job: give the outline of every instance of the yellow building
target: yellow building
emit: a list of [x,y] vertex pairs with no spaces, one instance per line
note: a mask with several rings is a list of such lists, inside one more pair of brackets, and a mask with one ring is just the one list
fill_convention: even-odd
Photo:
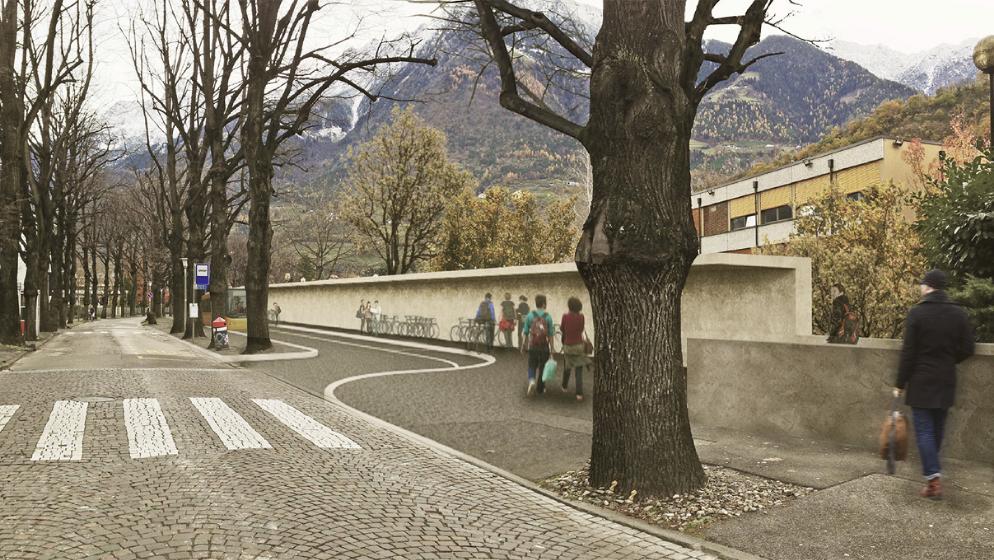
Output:
[[[766,173],[738,180],[691,195],[695,226],[701,239],[701,253],[734,252],[747,252],[762,245],[784,243],[794,231],[794,217],[804,213],[806,206],[834,187],[849,196],[857,199],[868,186],[896,184],[909,188],[916,183],[913,168],[906,162],[906,155],[912,143],[892,138],[878,137],[803,160]],[[932,142],[923,142],[926,165],[937,159],[942,145]]]

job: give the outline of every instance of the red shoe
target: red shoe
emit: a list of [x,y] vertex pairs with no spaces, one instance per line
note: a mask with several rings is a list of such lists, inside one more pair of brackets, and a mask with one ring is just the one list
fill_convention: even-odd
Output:
[[920,496],[926,498],[934,500],[941,500],[943,492],[940,478],[936,477],[928,481],[927,485],[920,490]]

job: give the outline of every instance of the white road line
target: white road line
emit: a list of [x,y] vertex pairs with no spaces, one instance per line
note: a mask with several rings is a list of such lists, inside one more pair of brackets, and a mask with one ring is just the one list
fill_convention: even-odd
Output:
[[309,416],[279,400],[263,399],[253,399],[254,402],[264,410],[274,416],[281,422],[304,438],[310,441],[320,448],[327,449],[345,448],[350,449],[360,449],[359,445],[347,437],[321,424]]
[[36,461],[79,461],[82,457],[82,448],[88,403],[76,401],[56,401],[51,414],[31,460]]
[[268,449],[272,446],[257,432],[236,412],[229,407],[219,398],[190,398],[191,401],[223,443],[229,450],[250,449]]
[[135,399],[124,399],[123,404],[125,423],[128,435],[130,455],[133,459],[156,457],[179,454],[164,415],[157,399],[141,398]]
[[[432,360],[448,364],[452,368],[459,369],[459,364],[453,361],[441,358],[425,356],[422,354],[384,348],[381,346],[376,346],[351,342],[347,342],[327,337],[307,335],[295,332],[293,333],[285,333],[296,337],[316,340],[328,343],[355,347],[377,351],[377,352],[388,353]],[[369,340],[386,344],[395,343],[391,340],[374,339]],[[298,330],[304,329],[297,327],[281,327],[284,328]],[[472,357],[483,359],[481,355],[476,355],[466,354]],[[338,333],[327,333],[336,336],[342,336]]]
[[0,431],[2,431],[6,425],[10,420],[18,409],[20,405],[0,405]]

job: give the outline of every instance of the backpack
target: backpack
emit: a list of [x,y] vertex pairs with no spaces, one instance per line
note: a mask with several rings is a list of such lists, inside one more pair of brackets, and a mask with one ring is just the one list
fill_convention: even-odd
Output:
[[545,318],[547,315],[543,312],[534,312],[529,332],[529,348],[534,348],[548,346],[549,336],[547,323]]
[[480,303],[476,317],[477,321],[484,322],[493,322],[494,318],[491,313],[490,305],[487,300],[484,300]]

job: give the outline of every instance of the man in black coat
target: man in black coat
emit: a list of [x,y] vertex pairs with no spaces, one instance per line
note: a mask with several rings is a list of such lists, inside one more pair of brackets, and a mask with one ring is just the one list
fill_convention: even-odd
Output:
[[932,270],[925,275],[921,282],[922,301],[909,311],[905,327],[903,346],[894,394],[898,397],[906,388],[906,404],[911,407],[917,443],[927,484],[920,493],[924,498],[941,499],[942,495],[940,462],[939,457],[948,410],[954,403],[956,384],[956,365],[974,354],[974,339],[966,312],[949,299],[945,292],[946,276],[941,270]]

